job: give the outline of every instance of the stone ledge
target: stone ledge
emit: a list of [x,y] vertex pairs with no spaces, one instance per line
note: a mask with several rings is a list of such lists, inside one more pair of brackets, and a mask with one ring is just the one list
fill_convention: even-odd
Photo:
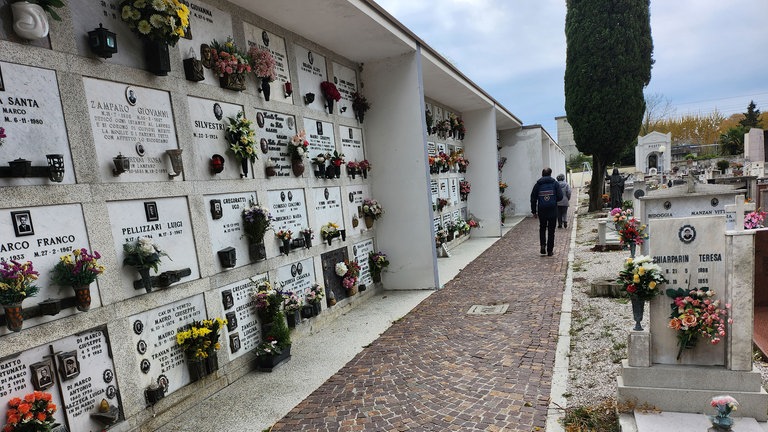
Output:
[[[760,372],[755,368],[751,371],[736,371],[728,370],[723,367],[709,366],[697,366],[689,365],[685,366],[654,364],[649,367],[635,367],[629,366],[629,361],[625,358],[622,362],[622,370],[621,375],[626,386],[669,388],[675,389],[684,387],[694,390],[712,390],[714,385],[722,392],[736,391],[753,392],[758,392],[762,389]],[[691,380],[690,376],[695,376],[697,380]]]

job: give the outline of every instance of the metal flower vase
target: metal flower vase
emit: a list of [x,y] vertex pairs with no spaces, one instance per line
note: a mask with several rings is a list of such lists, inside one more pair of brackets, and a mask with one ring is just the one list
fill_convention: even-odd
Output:
[[643,331],[641,324],[643,318],[644,312],[645,301],[637,296],[632,296],[630,297],[632,308],[633,318],[635,322],[635,327],[632,329],[635,331]]
[[23,326],[22,302],[16,302],[18,303],[4,304],[2,305],[5,315],[5,319],[8,330],[15,332],[20,332]]

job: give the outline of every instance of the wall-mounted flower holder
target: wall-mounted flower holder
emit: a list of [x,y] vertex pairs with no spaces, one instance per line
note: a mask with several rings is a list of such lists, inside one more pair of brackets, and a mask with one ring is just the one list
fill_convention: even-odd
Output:
[[48,299],[37,304],[40,309],[40,313],[44,315],[54,316],[61,312],[61,299]]
[[32,166],[31,161],[24,159],[17,159],[9,162],[9,167],[0,167],[0,177],[7,178],[47,177],[53,182],[62,182],[64,177],[64,166],[63,155],[59,154],[51,154],[46,155],[48,166]]
[[105,400],[107,399],[102,399],[101,403],[97,406],[97,412],[89,414],[91,415],[89,416],[104,426],[108,426],[114,424],[119,417],[119,410],[117,406],[111,405]]
[[301,238],[296,238],[292,239],[290,244],[291,248],[304,248],[305,246],[305,238],[303,237]]
[[305,105],[308,105],[314,102],[315,98],[315,94],[310,92],[309,92],[305,94],[303,98]]
[[346,230],[344,229],[340,229],[339,232],[342,239],[342,241],[346,241]]
[[289,255],[291,248],[292,240],[290,239],[282,239],[284,240],[279,240],[281,241],[281,245],[279,249],[282,254]]
[[130,159],[126,157],[119,153],[118,156],[114,157],[113,160],[114,167],[113,172],[113,176],[119,176],[124,173],[130,171],[131,166]]
[[13,29],[16,34],[24,39],[33,40],[44,38],[48,35],[50,27],[45,10],[38,4],[27,1],[18,1],[10,3],[13,16]]
[[153,383],[145,389],[144,393],[146,402],[149,406],[153,406],[162,399],[164,398],[165,394],[165,390],[162,386]]
[[213,175],[223,172],[225,160],[224,157],[218,154],[214,154],[211,158],[210,168],[212,176]]
[[183,170],[183,162],[181,156],[183,149],[170,149],[165,152],[169,156],[170,166],[168,173],[169,178],[173,178],[182,174]]
[[102,23],[100,23],[98,28],[88,32],[88,41],[91,51],[98,56],[106,59],[111,57],[118,52],[116,34],[103,27]]
[[[167,271],[155,276],[150,276],[150,286],[156,288],[166,288],[173,284],[178,282],[183,278],[191,275],[191,268],[183,268],[185,269]],[[133,287],[137,290],[146,288],[143,280],[138,280],[133,282]]]
[[284,93],[285,97],[288,97],[292,95],[292,85],[290,82],[286,82],[285,84],[284,82]]
[[11,331],[20,331],[22,327],[24,319],[29,319],[46,315],[53,315],[58,314],[61,310],[76,307],[77,303],[77,299],[73,296],[59,299],[51,299],[41,302],[34,306],[21,308],[21,305],[18,305],[18,309],[10,311],[11,317],[11,323],[8,322],[9,311],[6,308],[5,315],[0,315],[0,326],[15,327],[19,329]]
[[235,267],[236,263],[236,249],[233,247],[228,247],[221,250],[217,251],[217,253],[221,266],[225,268],[231,268]]

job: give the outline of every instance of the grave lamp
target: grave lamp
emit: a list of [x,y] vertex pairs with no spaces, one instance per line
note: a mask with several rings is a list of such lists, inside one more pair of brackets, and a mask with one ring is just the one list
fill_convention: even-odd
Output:
[[118,51],[116,38],[116,34],[103,27],[101,23],[98,28],[88,32],[88,41],[91,51],[98,56],[104,58],[110,58]]
[[284,91],[285,97],[287,97],[291,96],[292,92],[292,84],[289,82],[285,82],[284,85]]
[[304,101],[305,105],[308,105],[314,102],[315,96],[315,94],[310,92],[309,92],[304,95]]
[[126,157],[120,153],[115,157],[113,159],[114,166],[113,173],[114,176],[118,176],[130,170],[131,166],[130,163],[130,159]]
[[165,388],[157,384],[153,383],[145,389],[144,393],[145,395],[145,399],[148,405],[153,406],[160,400],[165,397]]
[[183,162],[181,156],[183,149],[171,149],[166,150],[166,154],[168,154],[171,166],[169,167],[171,168],[168,173],[169,178],[173,178],[179,175],[183,172]]
[[62,182],[64,175],[64,163],[62,154],[50,154],[46,155],[47,161],[47,166],[32,166],[31,161],[21,158],[9,162],[7,167],[0,167],[0,178],[7,177],[23,178],[32,177],[45,177],[54,182]]
[[221,173],[224,169],[224,164],[225,160],[224,157],[218,154],[214,154],[211,158],[210,168],[212,174],[217,174]]
[[236,249],[233,247],[227,247],[227,248],[217,251],[217,253],[221,266],[225,268],[231,268],[235,267],[236,263]]

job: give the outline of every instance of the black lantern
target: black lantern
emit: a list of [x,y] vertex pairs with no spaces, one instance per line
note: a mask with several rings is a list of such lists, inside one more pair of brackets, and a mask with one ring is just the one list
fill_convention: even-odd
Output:
[[49,172],[49,179],[54,182],[62,183],[64,176],[64,163],[62,154],[46,154]]
[[115,167],[113,170],[113,175],[118,176],[130,170],[130,159],[123,156],[119,152],[118,156],[113,158],[113,162]]
[[305,104],[308,105],[314,102],[315,96],[315,94],[310,92],[309,92],[305,94],[303,99]]
[[98,56],[104,58],[110,58],[118,51],[117,47],[116,34],[103,27],[100,22],[100,27],[88,32],[88,36],[89,46],[92,52]]
[[145,389],[145,399],[148,405],[152,406],[154,405],[165,396],[165,389],[161,386],[153,383]]
[[235,267],[236,263],[236,249],[233,247],[227,247],[227,248],[220,250],[217,252],[220,263],[222,267],[227,268],[231,268]]

